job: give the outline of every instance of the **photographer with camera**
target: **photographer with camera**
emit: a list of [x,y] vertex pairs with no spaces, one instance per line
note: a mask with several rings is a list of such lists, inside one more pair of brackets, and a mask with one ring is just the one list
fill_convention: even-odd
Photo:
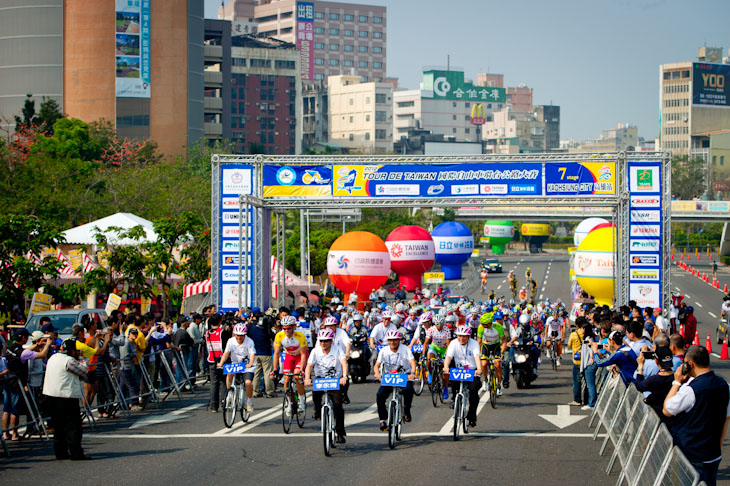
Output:
[[[674,378],[673,365],[673,355],[668,345],[657,345],[654,352],[648,346],[644,346],[641,353],[637,358],[638,367],[636,373],[636,380],[635,384],[638,391],[648,393],[644,400],[647,405],[651,406],[668,425],[667,417],[662,414],[664,401],[672,386],[672,382]],[[655,362],[658,367],[658,371],[651,374],[645,374],[645,366]]]
[[710,368],[710,356],[706,348],[699,346],[691,346],[685,354],[683,364],[674,373],[674,379],[671,384],[671,388],[664,402],[663,413],[665,417],[674,417],[671,431],[674,441],[700,474],[700,480],[711,486],[716,484],[718,468],[722,458],[722,446],[730,417],[728,406],[730,402],[730,390],[725,379],[715,374]]
[[608,338],[610,356],[602,357],[598,352],[598,343],[592,344],[594,361],[598,367],[602,367],[611,366],[612,373],[621,375],[622,380],[626,386],[634,380],[633,376],[638,366],[636,353],[632,350],[630,346],[624,343],[625,335],[618,331],[612,331]]

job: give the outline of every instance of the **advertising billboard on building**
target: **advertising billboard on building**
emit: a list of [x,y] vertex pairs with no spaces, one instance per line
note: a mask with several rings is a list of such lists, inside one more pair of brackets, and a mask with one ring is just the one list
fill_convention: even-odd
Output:
[[730,65],[723,64],[701,63],[693,63],[692,84],[692,105],[698,105],[724,107],[730,107]]
[[[463,72],[459,71],[452,71],[430,70],[424,72],[423,83],[423,90],[433,92],[430,98],[457,101],[474,101],[492,103],[504,103],[506,100],[505,88],[475,86],[469,82],[465,81]],[[429,96],[421,96],[425,98],[429,98]]]
[[116,68],[116,97],[150,98],[150,4],[151,0],[116,0],[115,42]]
[[297,2],[296,7],[296,44],[297,48],[300,52],[301,80],[304,81],[312,81],[314,65],[313,54],[314,16],[314,3],[310,2]]

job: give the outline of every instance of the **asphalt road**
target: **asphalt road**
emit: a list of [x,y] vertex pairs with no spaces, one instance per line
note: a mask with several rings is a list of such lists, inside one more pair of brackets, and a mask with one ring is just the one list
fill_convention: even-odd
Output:
[[[185,393],[181,402],[172,397],[158,409],[151,407],[126,419],[101,420],[94,431],[85,428],[84,447],[96,460],[89,462],[54,461],[51,443],[34,440],[10,445],[12,458],[0,460],[3,484],[16,484],[43,477],[67,478],[77,485],[98,484],[101,478],[149,484],[209,484],[220,481],[265,484],[282,484],[303,481],[307,484],[390,484],[421,481],[432,483],[458,481],[514,485],[573,483],[578,484],[616,484],[618,467],[610,478],[603,473],[609,457],[598,455],[601,440],[593,442],[586,413],[569,406],[570,419],[556,417],[571,399],[571,367],[566,359],[557,373],[543,365],[538,379],[530,390],[518,390],[513,384],[499,400],[495,410],[482,398],[476,428],[460,442],[454,442],[451,435],[451,411],[445,404],[435,409],[427,392],[414,399],[413,422],[404,425],[404,436],[393,451],[388,448],[386,435],[378,429],[375,408],[376,382],[350,386],[351,405],[346,406],[347,443],[334,450],[331,458],[324,457],[318,422],[313,421],[311,405],[303,428],[284,435],[281,425],[281,399],[255,399],[255,412],[245,426],[239,419],[231,430],[224,427],[221,414],[206,412],[207,386],[195,394]],[[489,275],[488,285],[499,295],[510,293],[505,278],[511,267],[521,281],[528,264],[540,285],[539,296],[569,300],[567,256],[544,254],[536,256],[510,256],[501,258],[505,273]],[[706,336],[716,321],[708,312],[718,313],[721,293],[698,279],[672,271],[672,287],[690,295],[686,298],[696,307],[700,331]],[[730,484],[730,449],[720,469],[720,484]],[[479,284],[476,274],[463,287],[478,300]],[[730,363],[713,359],[713,367],[730,379]],[[721,269],[722,277],[730,283],[730,270]]]

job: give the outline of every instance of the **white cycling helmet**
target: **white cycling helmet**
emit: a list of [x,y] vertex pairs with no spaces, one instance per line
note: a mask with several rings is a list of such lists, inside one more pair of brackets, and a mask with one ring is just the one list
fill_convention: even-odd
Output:
[[281,323],[282,327],[295,327],[296,321],[296,319],[292,316],[286,316],[281,319]]
[[393,314],[391,311],[387,310],[382,313],[382,318],[385,319],[392,319],[393,315]]
[[443,315],[439,314],[433,318],[433,324],[438,326],[439,325],[443,325],[445,321],[445,317]]
[[330,316],[326,318],[325,318],[322,324],[323,326],[336,325],[337,325],[337,320],[335,317],[331,316]]
[[404,304],[400,303],[398,303],[395,308],[396,312],[403,312],[406,310],[406,306]]
[[529,315],[525,314],[521,314],[519,318],[519,323],[525,325],[523,324],[527,324],[530,322],[530,318]]
[[457,322],[457,318],[456,316],[452,314],[453,315],[448,315],[445,317],[445,321],[448,322]]
[[400,316],[397,314],[396,314],[392,317],[391,322],[392,324],[396,326],[397,326],[400,324],[401,320]]
[[456,331],[456,335],[464,335],[469,336],[472,334],[472,330],[470,326],[463,325],[459,326],[458,326]]
[[386,337],[387,340],[393,340],[398,339],[398,340],[402,339],[402,337],[399,331],[395,330],[391,330],[387,332]]
[[236,335],[246,335],[247,333],[247,327],[245,324],[239,323],[233,327],[233,334]]

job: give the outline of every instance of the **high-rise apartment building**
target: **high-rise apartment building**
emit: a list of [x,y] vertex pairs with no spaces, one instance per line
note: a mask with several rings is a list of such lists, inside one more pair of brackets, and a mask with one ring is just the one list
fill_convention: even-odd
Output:
[[673,63],[660,65],[660,102],[661,122],[659,138],[662,150],[670,150],[676,155],[702,158],[706,161],[710,160],[711,132],[728,129],[730,125],[730,64],[721,55],[721,50],[716,48],[700,47],[698,61]]
[[537,121],[544,123],[545,127],[545,151],[550,151],[559,149],[560,145],[560,107],[555,105],[538,105],[533,110]]
[[[386,75],[386,7],[369,5],[320,1],[314,0],[313,25],[311,31],[305,32],[299,29],[296,0],[273,0],[269,1],[258,1],[253,12],[259,34],[277,38],[295,44],[300,36],[307,36],[308,55],[312,62],[311,78],[302,81],[318,81],[324,84],[328,76],[343,74],[359,76],[364,81],[382,81]],[[237,2],[242,0],[231,0]]]
[[368,153],[391,151],[393,147],[393,97],[392,84],[376,82],[361,82],[359,76],[329,76],[327,83],[327,93],[329,113],[329,139],[332,143]]
[[148,0],[60,0],[38,1],[0,0],[0,115],[11,119],[20,109],[27,93],[57,99],[64,113],[88,122],[103,118],[113,123],[119,137],[154,138],[163,154],[172,155],[182,154],[184,147],[203,137],[203,2],[191,0],[169,0],[164,2]]

